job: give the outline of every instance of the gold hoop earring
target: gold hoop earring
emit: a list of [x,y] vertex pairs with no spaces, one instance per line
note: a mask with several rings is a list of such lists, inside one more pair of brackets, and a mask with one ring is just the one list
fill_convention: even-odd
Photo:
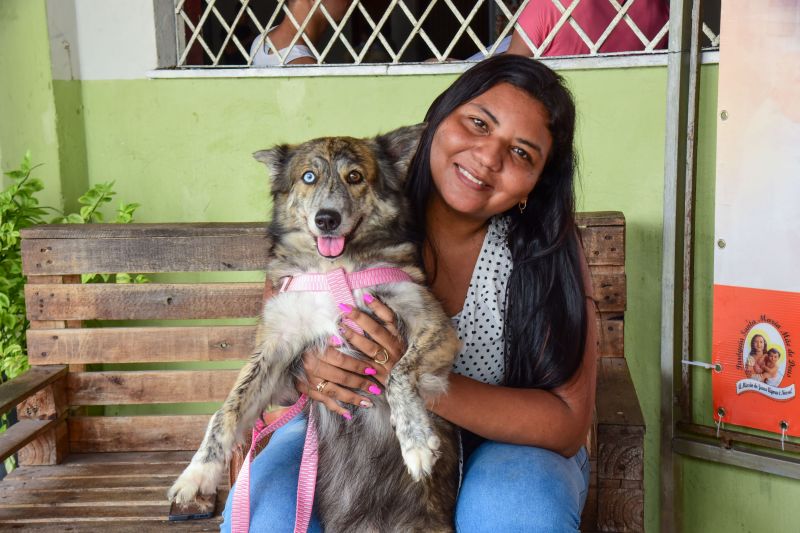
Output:
[[518,208],[521,214],[524,213],[525,210],[527,206],[527,199],[526,199],[518,203]]

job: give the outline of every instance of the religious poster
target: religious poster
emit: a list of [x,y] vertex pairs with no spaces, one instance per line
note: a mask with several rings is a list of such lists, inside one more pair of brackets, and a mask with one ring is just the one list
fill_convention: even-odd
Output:
[[714,419],[723,423],[750,427],[781,434],[800,436],[800,367],[796,367],[800,342],[800,3],[795,0],[772,0],[761,2],[730,0],[722,4],[721,31],[724,41],[720,48],[715,226],[713,349],[711,361],[719,366],[712,372]]

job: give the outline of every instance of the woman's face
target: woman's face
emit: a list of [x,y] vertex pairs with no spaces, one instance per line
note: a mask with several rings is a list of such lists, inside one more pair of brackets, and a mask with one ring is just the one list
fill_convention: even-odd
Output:
[[543,105],[525,92],[507,83],[501,83],[456,109],[440,124],[433,137],[431,148],[431,171],[438,198],[448,207],[464,215],[484,221],[493,216],[504,212],[526,199],[538,181],[552,145],[552,138],[547,126],[548,114]]
[[764,339],[762,336],[758,335],[758,336],[754,337],[754,346],[755,350],[759,352],[763,352],[766,348],[765,344],[766,344]]

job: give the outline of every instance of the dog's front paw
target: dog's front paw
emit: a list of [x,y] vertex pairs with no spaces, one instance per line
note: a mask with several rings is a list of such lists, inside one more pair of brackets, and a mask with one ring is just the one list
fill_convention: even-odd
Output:
[[195,500],[198,494],[212,494],[216,492],[216,488],[220,472],[219,466],[213,463],[204,463],[204,464],[192,462],[183,472],[168,491],[167,496],[169,500],[181,504],[189,503]]
[[401,447],[401,452],[409,473],[415,481],[419,481],[426,477],[431,475],[433,467],[437,459],[440,442],[439,438],[431,431],[418,431],[402,436],[398,435]]

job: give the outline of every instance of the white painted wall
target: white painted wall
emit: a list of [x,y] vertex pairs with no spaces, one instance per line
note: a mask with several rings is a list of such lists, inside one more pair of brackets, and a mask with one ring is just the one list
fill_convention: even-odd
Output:
[[[165,47],[174,49],[174,17],[171,0],[47,0],[48,29],[50,37],[51,58],[54,80],[90,80],[143,79],[148,71],[169,64],[169,54],[164,51]],[[162,54],[159,61],[157,34]]]

